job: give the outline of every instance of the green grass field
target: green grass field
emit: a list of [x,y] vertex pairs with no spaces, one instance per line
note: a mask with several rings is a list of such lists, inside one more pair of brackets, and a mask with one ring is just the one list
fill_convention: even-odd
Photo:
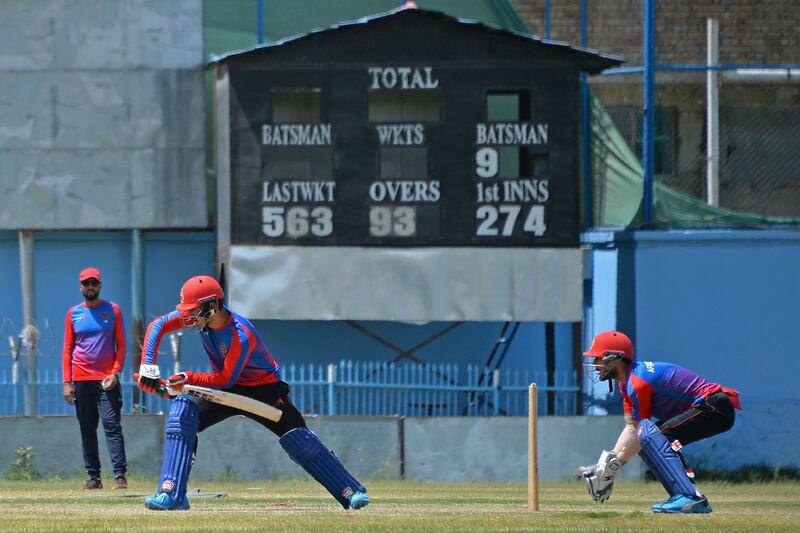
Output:
[[638,533],[705,531],[747,531],[751,533],[766,531],[800,531],[800,483],[737,484],[701,483],[715,511],[709,515],[657,515],[649,511],[650,504],[666,497],[656,483],[618,483],[611,500],[602,505],[591,501],[580,482],[541,485],[539,513],[528,513],[526,487],[521,484],[470,484],[452,485],[405,482],[374,482],[368,484],[372,505],[361,511],[344,511],[315,483],[302,481],[200,482],[189,486],[204,493],[228,492],[225,498],[206,496],[190,499],[192,508],[189,512],[153,512],[143,508],[143,496],[154,489],[156,481],[132,479],[128,492],[105,490],[88,492],[80,489],[83,479],[52,481],[0,481],[0,530],[5,531],[271,531],[330,531],[340,533],[359,531],[419,531],[634,531]]

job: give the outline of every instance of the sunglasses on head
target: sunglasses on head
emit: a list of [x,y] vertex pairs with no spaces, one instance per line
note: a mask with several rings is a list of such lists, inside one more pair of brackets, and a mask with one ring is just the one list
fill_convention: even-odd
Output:
[[89,279],[88,279],[81,281],[81,285],[85,287],[94,286],[99,286],[100,282],[97,280],[93,278]]

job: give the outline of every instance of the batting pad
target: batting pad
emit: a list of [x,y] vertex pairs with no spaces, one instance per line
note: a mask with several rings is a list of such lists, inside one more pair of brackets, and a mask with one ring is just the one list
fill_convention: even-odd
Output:
[[291,458],[312,476],[316,480],[347,510],[350,506],[349,497],[355,492],[361,492],[366,493],[366,489],[348,472],[333,452],[324,445],[316,434],[306,428],[295,428],[283,435],[279,441],[283,448]]
[[655,424],[648,420],[641,420],[638,427],[638,437],[642,448],[639,454],[665,489],[671,496],[680,495],[693,497],[697,495],[696,488],[686,474],[682,461],[675,451],[671,447],[668,441]]
[[172,401],[170,408],[166,425],[166,432],[161,475],[157,493],[170,493],[174,500],[181,501],[185,496],[188,479],[192,461],[192,457],[199,424],[199,412],[196,404],[186,397],[181,396]]

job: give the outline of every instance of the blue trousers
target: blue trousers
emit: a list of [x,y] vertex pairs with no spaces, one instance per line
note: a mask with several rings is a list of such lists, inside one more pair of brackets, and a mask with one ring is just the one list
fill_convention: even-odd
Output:
[[120,384],[108,391],[104,391],[100,381],[74,381],[76,412],[80,427],[85,468],[89,476],[99,477],[101,470],[98,447],[97,429],[99,422],[102,418],[108,448],[112,461],[113,470],[115,474],[125,474],[127,466],[121,422],[122,397]]

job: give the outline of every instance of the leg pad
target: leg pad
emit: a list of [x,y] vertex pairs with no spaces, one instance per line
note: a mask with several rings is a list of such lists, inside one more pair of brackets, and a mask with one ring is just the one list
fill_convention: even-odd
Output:
[[682,495],[692,497],[696,496],[697,492],[693,484],[686,474],[683,464],[680,458],[670,445],[668,440],[650,420],[643,420],[639,422],[637,433],[642,448],[639,454],[660,482],[671,496]]
[[350,497],[357,492],[366,493],[366,489],[348,472],[333,452],[325,446],[316,434],[306,428],[295,428],[282,436],[279,442],[290,457],[324,487],[346,510],[351,506]]
[[186,397],[181,396],[172,401],[166,425],[166,430],[162,469],[157,494],[167,493],[178,505],[182,505],[185,498],[186,490],[199,423],[199,412],[196,404]]

